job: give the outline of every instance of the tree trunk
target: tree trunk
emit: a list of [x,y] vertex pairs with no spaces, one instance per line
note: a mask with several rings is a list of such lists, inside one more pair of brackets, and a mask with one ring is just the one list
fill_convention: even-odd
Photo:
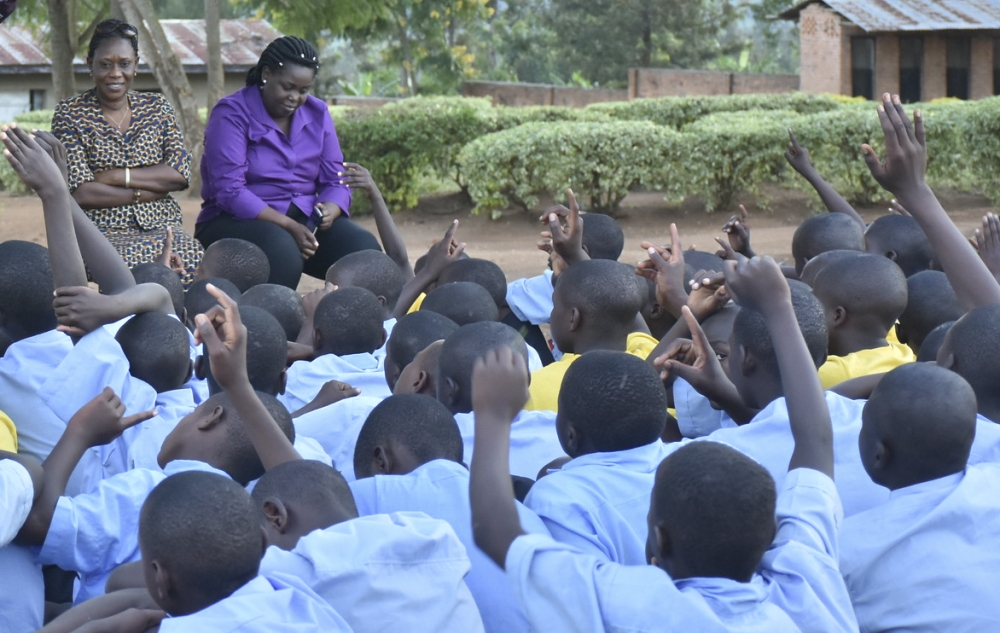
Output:
[[198,106],[183,66],[172,50],[150,0],[119,0],[127,21],[139,28],[140,54],[150,67],[164,94],[176,110],[179,125],[184,136],[186,145],[192,157],[191,193],[196,196],[200,191],[200,160],[203,148],[204,126],[198,113]]
[[52,65],[52,76],[55,101],[59,102],[73,96],[77,93],[73,68],[73,60],[75,53],[75,23],[72,17],[74,12],[72,6],[73,0],[46,0],[50,24],[51,53]]
[[225,90],[224,71],[221,47],[220,0],[204,0],[206,41],[207,45],[207,106],[209,113],[214,106],[224,95]]

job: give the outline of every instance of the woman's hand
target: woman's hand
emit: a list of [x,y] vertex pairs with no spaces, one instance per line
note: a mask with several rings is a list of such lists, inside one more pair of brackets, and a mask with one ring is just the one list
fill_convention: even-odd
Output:
[[94,173],[94,181],[106,185],[118,187],[124,187],[124,176],[125,172],[123,168],[113,168],[107,170]]
[[342,215],[343,211],[337,204],[330,202],[326,202],[319,205],[323,212],[323,216],[318,228],[319,231],[324,231],[328,230],[336,219]]
[[282,225],[285,230],[289,232],[295,240],[303,259],[308,259],[314,255],[318,247],[318,242],[312,231],[307,227],[287,217],[287,221]]

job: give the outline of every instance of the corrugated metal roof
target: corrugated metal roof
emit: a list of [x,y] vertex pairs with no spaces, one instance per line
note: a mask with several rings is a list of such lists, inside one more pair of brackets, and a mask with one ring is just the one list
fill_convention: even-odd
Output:
[[[281,33],[265,20],[247,19],[221,20],[220,26],[223,63],[229,70],[244,70],[256,64],[265,47],[274,39],[281,37]],[[18,26],[0,27],[0,66],[7,67],[7,72],[18,66],[51,67],[51,60],[39,45],[45,34],[34,35],[26,28]],[[174,52],[185,67],[205,67],[207,60],[207,48],[205,34],[204,20],[161,20],[161,24]],[[85,64],[84,59],[77,57],[73,63],[78,66]]]
[[[1000,0],[822,0],[823,4],[839,13],[856,25],[869,32],[969,30],[1000,30]],[[805,7],[821,0],[806,0],[783,13],[778,17],[795,20]]]

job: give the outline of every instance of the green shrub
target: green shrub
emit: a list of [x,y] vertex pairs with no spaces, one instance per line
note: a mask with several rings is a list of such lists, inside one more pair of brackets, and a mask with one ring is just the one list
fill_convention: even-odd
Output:
[[51,130],[51,121],[54,111],[52,110],[38,110],[22,113],[15,116],[14,120],[19,125],[33,129]]
[[528,123],[543,122],[553,123],[560,122],[609,122],[615,120],[601,111],[557,106],[531,106],[517,107],[499,106],[492,109],[493,121],[491,131],[500,131]]
[[966,119],[967,133],[964,139],[964,157],[970,167],[968,176],[974,189],[981,191],[991,198],[995,205],[1000,205],[1000,138],[1000,98],[994,97],[976,102],[973,106],[968,109]]
[[488,135],[472,142],[462,152],[460,160],[468,179],[468,190],[477,204],[476,211],[496,211],[515,203],[527,209],[537,204],[539,195],[548,194],[560,196],[567,187],[572,188],[581,202],[593,210],[613,212],[631,188],[640,185],[669,191],[671,173],[663,166],[676,164],[680,160],[678,134],[670,129],[647,122],[563,122],[559,123],[530,123]]
[[[970,121],[972,114],[977,107],[977,102],[957,101],[945,103],[933,102],[916,106],[921,109],[925,123],[928,152],[928,182],[934,186],[950,187],[971,191],[979,189],[973,171],[970,153],[974,144],[972,140],[974,136]],[[995,165],[998,155],[994,156],[989,162]],[[913,108],[908,107],[907,112],[911,115]]]
[[641,99],[624,102],[599,103],[588,106],[587,110],[602,113],[617,119],[628,120],[645,120],[679,129],[703,117],[714,113],[756,110],[788,110],[804,114],[812,114],[834,110],[840,107],[840,102],[832,96],[796,93],[773,95],[751,95],[672,97]]

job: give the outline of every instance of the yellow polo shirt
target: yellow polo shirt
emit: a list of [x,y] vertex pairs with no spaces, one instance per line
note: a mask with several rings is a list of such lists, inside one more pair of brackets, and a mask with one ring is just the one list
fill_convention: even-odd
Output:
[[11,419],[4,413],[0,410],[0,450],[16,453],[18,447],[16,429]]
[[421,293],[414,301],[409,309],[408,308],[407,315],[418,311],[426,297],[426,293]]
[[896,340],[888,340],[887,346],[863,350],[843,356],[829,356],[826,361],[819,369],[820,380],[824,389],[828,389],[842,382],[855,378],[868,375],[887,372],[903,364],[915,362],[916,356],[909,347],[900,343]]

